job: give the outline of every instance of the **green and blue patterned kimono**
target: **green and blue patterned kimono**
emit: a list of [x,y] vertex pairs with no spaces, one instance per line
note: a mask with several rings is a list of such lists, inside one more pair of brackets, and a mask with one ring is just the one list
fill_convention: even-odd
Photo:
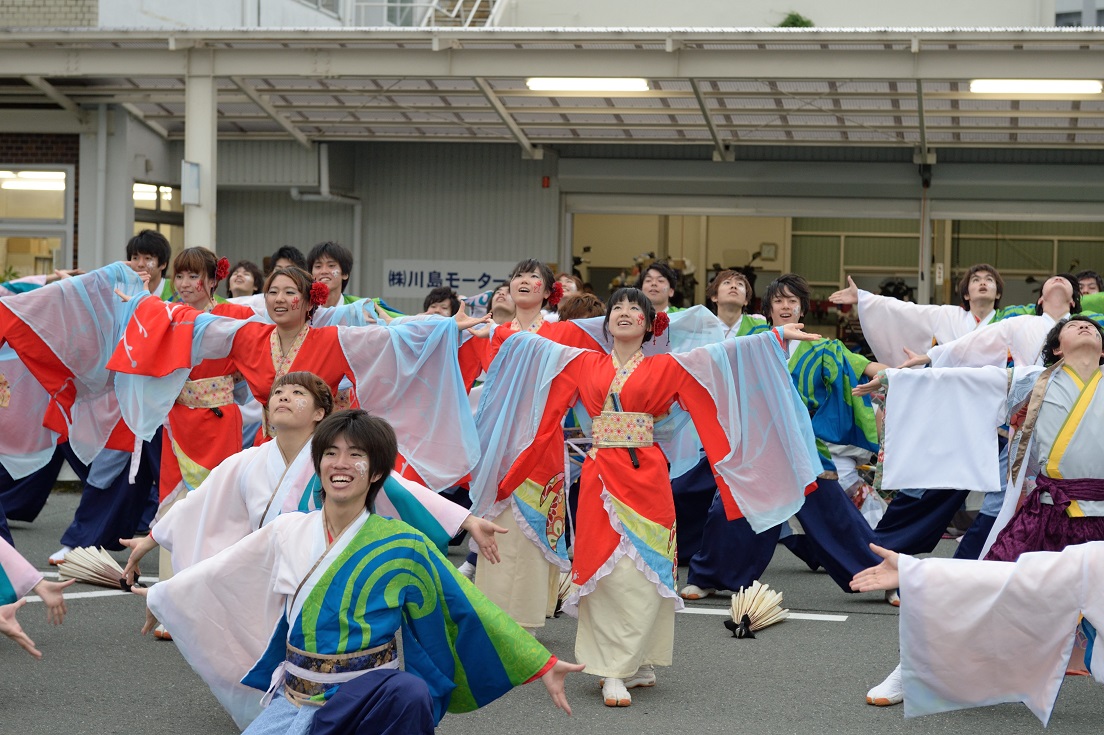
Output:
[[[799,394],[809,409],[819,454],[825,471],[836,471],[826,444],[854,445],[877,453],[879,447],[874,413],[869,398],[852,396],[851,390],[861,382],[859,378],[870,361],[864,357],[847,349],[839,340],[826,340],[814,342],[798,342],[788,362],[791,376]],[[766,330],[766,325],[752,328],[752,334]]]
[[[424,535],[404,523],[364,512],[328,549],[321,513],[286,513],[223,552],[151,588],[148,606],[171,631],[181,652],[243,728],[259,713],[262,692],[271,688],[278,694],[285,680],[282,669],[289,645],[313,655],[329,656],[354,653],[389,643],[400,630],[404,669],[422,678],[429,688],[437,721],[447,712],[470,712],[543,672],[553,658],[547,650],[464,579]],[[337,691],[337,684],[313,697],[321,703]]]

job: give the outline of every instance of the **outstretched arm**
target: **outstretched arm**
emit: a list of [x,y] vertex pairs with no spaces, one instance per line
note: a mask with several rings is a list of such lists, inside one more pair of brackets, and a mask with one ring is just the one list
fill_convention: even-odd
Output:
[[585,664],[573,664],[558,659],[553,667],[541,677],[552,701],[558,708],[571,715],[571,709],[566,697],[564,682],[568,673],[580,672],[585,669]]
[[835,292],[828,297],[829,302],[838,305],[854,305],[858,303],[859,297],[859,289],[850,276],[847,275],[848,287]]
[[0,632],[10,638],[37,659],[42,658],[42,654],[36,647],[34,642],[23,630],[16,617],[16,612],[27,602],[24,598],[12,603],[0,606]]
[[858,592],[865,592],[879,590],[893,590],[899,587],[898,553],[871,543],[869,548],[884,560],[879,565],[862,570],[854,576],[850,584],[852,590]]

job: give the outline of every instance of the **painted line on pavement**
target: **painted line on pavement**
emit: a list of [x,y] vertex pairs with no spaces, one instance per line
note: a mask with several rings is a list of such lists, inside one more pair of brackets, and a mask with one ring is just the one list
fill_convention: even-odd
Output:
[[[848,615],[839,615],[810,613],[790,612],[787,619],[796,620],[805,620],[835,622],[843,622],[848,619]],[[678,612],[682,613],[704,615],[711,615],[731,617],[731,612],[729,608],[711,607],[707,608],[697,607],[687,607]]]
[[[63,593],[66,600],[106,597],[122,595],[131,595],[132,593],[121,590],[116,590],[105,589],[96,591],[68,592]],[[147,585],[158,582],[160,578],[141,576],[139,581]],[[56,572],[41,572],[44,578],[58,579],[60,575]],[[36,595],[27,595],[25,599],[29,602],[41,602],[42,598]]]
[[[65,592],[64,597],[66,601],[75,599],[92,598],[125,595],[131,595],[132,593],[119,590],[105,590],[100,591],[78,592],[73,593]],[[43,599],[36,595],[28,595],[25,599],[29,602],[39,602]]]

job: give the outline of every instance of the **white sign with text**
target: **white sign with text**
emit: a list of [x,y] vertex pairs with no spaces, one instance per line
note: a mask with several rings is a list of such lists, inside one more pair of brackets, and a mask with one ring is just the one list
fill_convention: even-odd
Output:
[[432,288],[448,287],[462,296],[473,296],[493,288],[506,280],[515,263],[508,261],[449,261],[388,259],[384,261],[382,298],[424,298]]

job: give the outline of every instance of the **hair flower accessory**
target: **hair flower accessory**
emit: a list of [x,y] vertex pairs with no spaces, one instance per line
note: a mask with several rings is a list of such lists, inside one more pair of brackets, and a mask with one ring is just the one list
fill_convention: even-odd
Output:
[[652,329],[653,335],[656,337],[661,336],[666,331],[670,324],[670,319],[667,313],[663,312],[658,312],[653,320]]
[[558,281],[553,283],[550,290],[551,292],[547,300],[549,307],[556,307],[563,297],[564,293],[562,284]]
[[217,262],[215,272],[215,277],[216,281],[221,281],[229,275],[230,267],[229,261],[226,257],[222,257]]
[[321,306],[325,304],[329,296],[329,287],[325,284],[320,282],[316,282],[312,284],[310,291],[310,303],[314,306]]

